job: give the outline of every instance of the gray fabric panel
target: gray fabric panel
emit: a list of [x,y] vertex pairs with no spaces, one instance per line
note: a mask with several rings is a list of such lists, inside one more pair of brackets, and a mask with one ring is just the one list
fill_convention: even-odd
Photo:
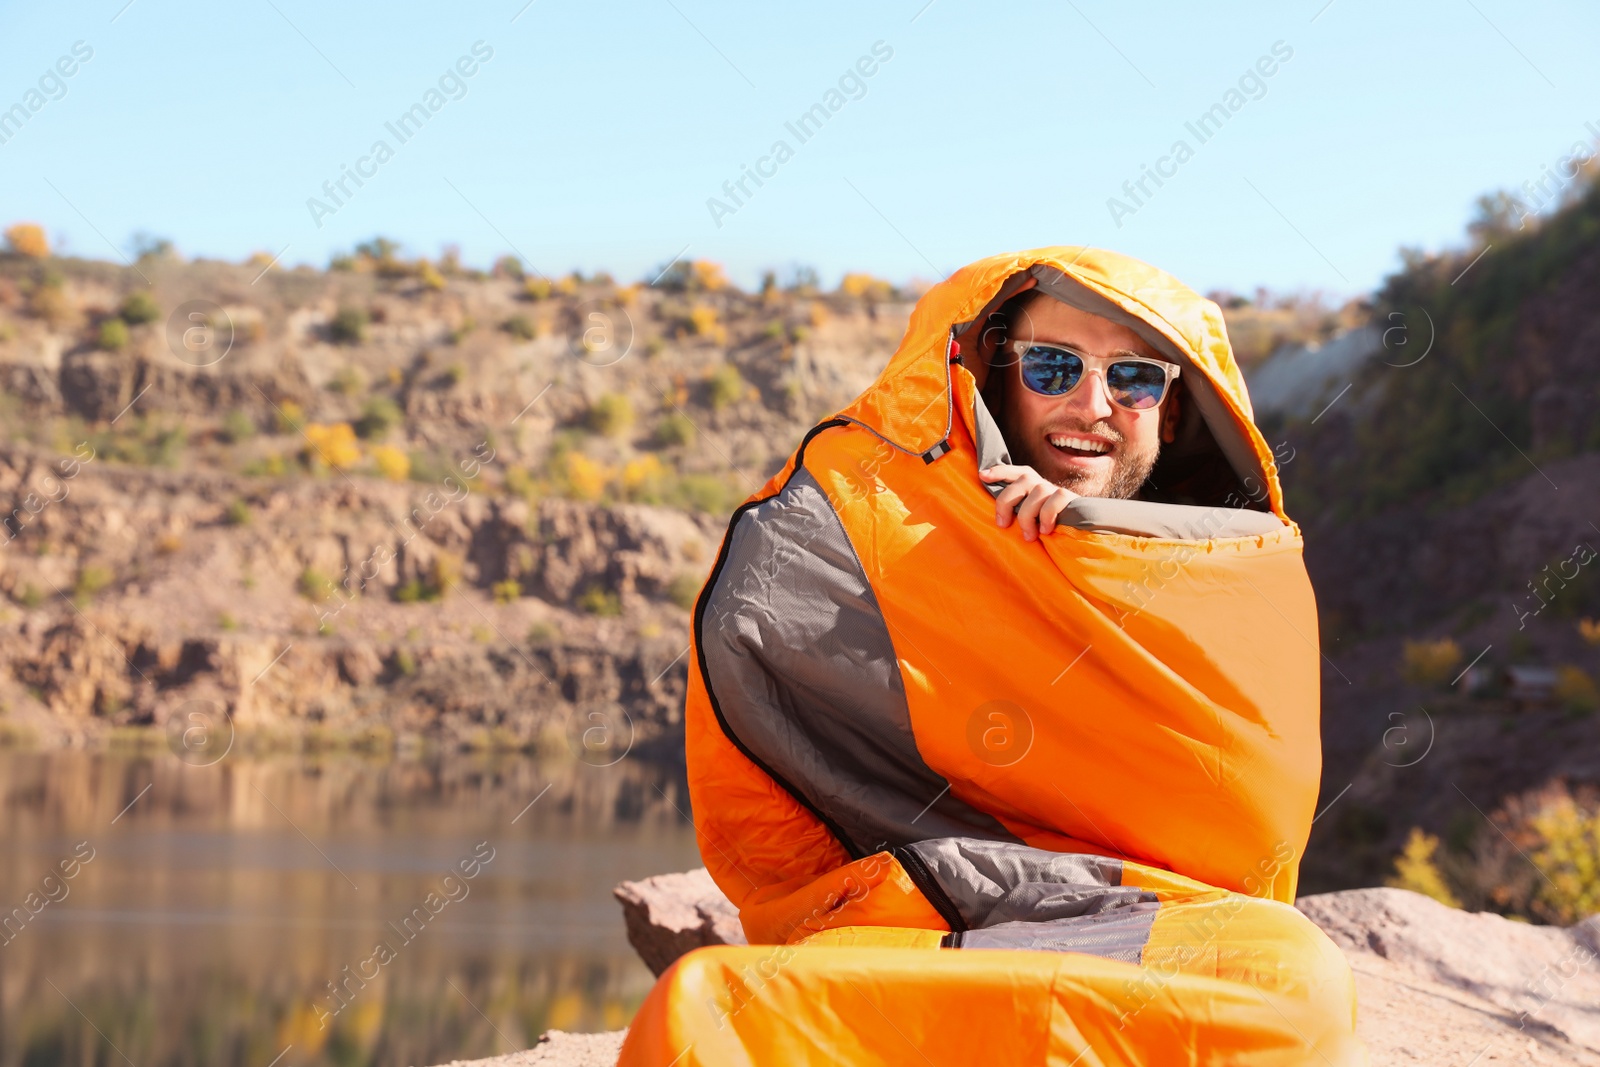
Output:
[[[1284,529],[1286,524],[1272,513],[1242,509],[1170,504],[1149,501],[1079,496],[1058,515],[1058,525],[1100,532],[1117,533],[1176,540],[1196,540],[1261,535]],[[981,394],[974,393],[974,420],[979,469],[1011,461],[1002,433]],[[1005,483],[980,483],[996,498]]]
[[1121,887],[1122,865],[1119,859],[1086,854],[1055,853],[1016,843],[953,837],[919,842],[908,847],[922,860],[971,930],[1017,921],[1037,922],[1086,916],[1157,900],[1154,895],[1134,887]]
[[[974,424],[976,428],[976,444],[978,469],[983,470],[998,464],[1011,464],[1011,458],[1001,430],[980,393],[974,391]],[[992,496],[997,496],[1004,487],[1004,483],[982,483]]]
[[1058,517],[1058,524],[1082,529],[1177,540],[1199,540],[1260,535],[1283,530],[1286,524],[1271,513],[1241,509],[1160,503],[1139,500],[1085,497],[1080,496],[1071,502]]
[[1139,902],[1115,909],[1074,918],[1043,922],[1010,922],[981,929],[969,930],[959,936],[958,946],[963,949],[991,948],[1036,950],[1084,953],[1140,965],[1159,903]]
[[923,763],[915,743],[904,689],[891,637],[862,567],[826,494],[810,473],[801,469],[778,495],[746,511],[730,534],[729,551],[708,602],[701,635],[710,686],[731,732],[768,768],[801,793],[846,836],[845,848],[857,856],[931,837],[963,836],[1015,841],[999,822],[950,795],[947,782]]

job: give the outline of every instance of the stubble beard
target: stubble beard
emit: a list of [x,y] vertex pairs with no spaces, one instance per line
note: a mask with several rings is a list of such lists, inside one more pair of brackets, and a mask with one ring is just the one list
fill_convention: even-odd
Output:
[[1082,496],[1119,499],[1133,499],[1150,475],[1159,454],[1158,444],[1139,452],[1127,452],[1125,437],[1103,420],[1090,426],[1057,427],[1051,433],[1074,433],[1099,437],[1114,442],[1113,464],[1108,474],[1098,477],[1086,472],[1059,469],[1060,457],[1042,435],[1017,442],[1013,449],[1017,453],[1016,462],[1030,466],[1054,484]]

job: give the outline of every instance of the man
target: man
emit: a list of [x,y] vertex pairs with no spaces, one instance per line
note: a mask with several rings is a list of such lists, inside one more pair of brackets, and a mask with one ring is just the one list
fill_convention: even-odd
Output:
[[686,722],[688,773],[702,858],[739,911],[750,946],[698,949],[664,974],[634,1019],[621,1064],[747,1063],[951,1064],[1364,1063],[1353,1029],[1353,979],[1336,947],[1289,905],[1312,818],[1320,771],[1316,618],[1297,528],[1287,521],[1270,449],[1256,428],[1218,308],[1156,268],[1099,249],[1049,248],[985,259],[958,272],[919,300],[901,346],[873,387],[808,433],[786,467],[737,511],[695,610]]

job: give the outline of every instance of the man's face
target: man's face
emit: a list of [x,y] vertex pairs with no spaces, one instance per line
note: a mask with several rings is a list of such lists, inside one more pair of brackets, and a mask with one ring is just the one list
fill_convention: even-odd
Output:
[[[1031,466],[1045,479],[1082,496],[1132,498],[1149,475],[1159,452],[1163,426],[1176,423],[1176,402],[1171,388],[1159,407],[1134,411],[1110,401],[1104,382],[1104,363],[1092,359],[1082,382],[1066,396],[1050,397],[1035,392],[1022,383],[1017,355],[1009,347],[995,352],[993,372],[1007,375],[1000,425],[1014,462]],[[1061,344],[1093,357],[1137,356],[1161,360],[1159,353],[1132,330],[1039,293],[1017,315],[1008,340]]]

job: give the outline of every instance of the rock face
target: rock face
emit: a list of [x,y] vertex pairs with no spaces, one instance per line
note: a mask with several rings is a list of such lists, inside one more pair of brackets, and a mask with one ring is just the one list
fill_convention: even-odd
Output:
[[[272,743],[578,748],[580,758],[606,764],[626,751],[680,749],[689,600],[710,567],[728,511],[770,476],[817,418],[846,404],[889,359],[911,310],[910,300],[625,286],[597,277],[530,293],[518,275],[446,270],[442,287],[393,260],[325,272],[149,257],[137,267],[0,254],[0,549],[0,740],[30,738],[48,747],[125,740],[201,713]],[[100,350],[98,329],[134,292],[159,312],[134,324],[119,352]],[[596,356],[596,318],[619,344]]]
[[[1572,1064],[1600,1067],[1600,915],[1572,928],[1539,927],[1510,921],[1494,914],[1461,912],[1404,889],[1368,888],[1304,897],[1296,905],[1334,940],[1350,959],[1358,990],[1358,1030],[1376,1067],[1411,1065]],[[657,975],[682,953],[702,945],[745,942],[734,910],[703,869],[624,883],[614,892],[624,909],[630,941]],[[472,1062],[471,1067],[520,1067],[537,1064],[611,1067],[625,1032],[589,1036],[590,1045],[577,1044],[578,1035],[548,1034],[535,1049],[510,1057]]]
[[1344,950],[1355,973],[1359,997],[1358,1027],[1376,1064],[1490,1064],[1502,1062],[1600,1065],[1600,915],[1572,928],[1539,927],[1507,920],[1497,915],[1454,910],[1418,894],[1391,888],[1368,888],[1304,897],[1296,905]]
[[[28,446],[0,444],[0,501],[15,501],[0,534],[10,550],[0,560],[0,706],[50,744],[93,741],[115,727],[161,725],[198,707],[221,709],[238,728],[292,736],[314,731],[420,736],[451,744],[527,745],[566,734],[590,747],[604,734],[606,752],[585,756],[601,763],[664,738],[675,746],[683,702],[687,613],[672,600],[672,583],[699,582],[719,536],[717,522],[672,509],[629,504],[610,507],[555,499],[535,503],[480,491],[483,476],[450,495],[425,485],[330,477],[284,482],[246,476],[118,468],[90,449],[65,459]],[[583,606],[600,593],[599,611]]]
[[678,958],[692,949],[708,945],[747,943],[734,906],[717,887],[704,867],[687,872],[659,875],[639,881],[624,882],[613,891],[616,899],[622,904],[629,942],[658,977]]

